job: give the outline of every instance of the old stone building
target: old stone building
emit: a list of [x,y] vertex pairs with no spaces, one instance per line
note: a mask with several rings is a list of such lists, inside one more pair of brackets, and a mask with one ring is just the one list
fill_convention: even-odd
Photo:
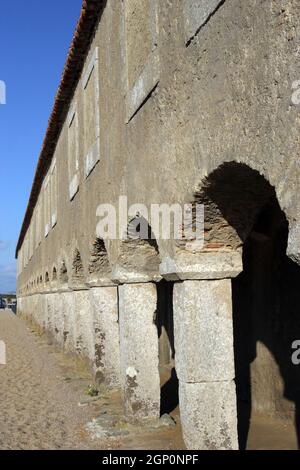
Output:
[[[171,400],[176,400],[177,385],[184,441],[189,449],[233,449],[245,447],[251,414],[256,411],[294,422],[300,435],[300,368],[292,362],[292,343],[300,337],[300,269],[299,134],[300,112],[297,98],[300,76],[300,2],[296,0],[85,0],[67,60],[40,156],[16,252],[18,263],[18,314],[29,317],[67,351],[75,352],[88,359],[94,371],[97,383],[122,389],[126,416],[133,421],[157,419],[162,411],[161,369],[168,365]],[[125,196],[129,205],[174,204],[202,203],[205,209],[204,246],[192,240],[162,239],[148,220],[152,238],[98,237],[99,204],[119,205],[120,198]],[[137,209],[126,221],[129,225],[141,216]]]

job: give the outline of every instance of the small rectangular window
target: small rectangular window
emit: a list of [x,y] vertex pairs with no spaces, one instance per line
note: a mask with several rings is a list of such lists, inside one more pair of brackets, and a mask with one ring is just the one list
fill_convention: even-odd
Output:
[[18,278],[21,274],[23,269],[23,249],[21,248],[18,253],[18,258],[17,262],[18,261],[17,265],[18,273]]
[[51,172],[50,182],[51,200],[51,226],[52,228],[56,225],[57,221],[57,168],[56,161],[55,159],[53,163],[52,163],[50,172]]
[[158,38],[159,34],[158,27],[158,4],[157,0],[125,0],[124,9],[124,36],[123,40],[126,49],[123,54],[126,58],[126,68],[127,72],[126,83],[126,122],[130,121],[159,82],[160,68],[158,50]]
[[29,255],[28,250],[29,250],[28,239],[28,232],[27,232],[24,245],[25,245],[24,252],[25,250],[25,267],[27,267],[29,259]]
[[33,256],[34,248],[34,226],[33,224],[34,218],[32,218],[29,230],[29,259],[31,260]]
[[47,237],[49,233],[50,229],[50,186],[49,181],[50,179],[48,174],[45,180],[44,185],[44,223],[45,229],[44,233],[45,237]]
[[83,87],[84,127],[84,146],[85,168],[85,175],[87,178],[95,166],[100,159],[100,100],[99,79],[98,56],[98,47],[96,47],[92,56],[87,66],[84,74],[82,83]]
[[41,231],[42,233],[41,226],[41,197],[39,197],[36,208],[36,234],[35,238],[36,242],[36,248],[38,248],[38,247],[41,242]]
[[69,182],[69,196],[70,200],[73,200],[78,191],[79,187],[79,125],[77,109],[76,104],[74,104],[69,113],[68,120],[68,160]]

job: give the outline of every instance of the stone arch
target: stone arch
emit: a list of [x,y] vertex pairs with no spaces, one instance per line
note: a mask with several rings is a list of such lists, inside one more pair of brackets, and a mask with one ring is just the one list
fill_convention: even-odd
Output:
[[55,282],[57,281],[57,270],[55,266],[54,265],[52,272],[52,281]]
[[273,201],[277,200],[275,189],[259,172],[242,163],[228,162],[223,164],[213,171],[202,181],[194,195],[194,203],[204,205],[204,246],[199,249],[193,247],[193,240],[182,240],[178,248],[194,253],[198,251],[204,252],[213,251],[232,251],[241,250],[244,242],[249,235],[261,210],[267,205]]
[[292,365],[291,357],[293,340],[300,337],[300,326],[296,314],[300,304],[299,286],[300,282],[300,267],[286,256],[289,231],[289,222],[279,203],[275,188],[257,171],[242,163],[228,162],[218,167],[203,180],[195,194],[194,202],[204,205],[205,211],[204,224],[204,244],[201,249],[193,248],[194,240],[182,240],[176,247],[176,258],[185,260],[184,268],[189,264],[197,264],[198,271],[196,279],[223,279],[234,276],[225,273],[214,277],[214,263],[218,265],[218,271],[222,270],[222,261],[226,254],[242,254],[243,270],[232,282],[234,349],[239,425],[239,435],[240,447],[246,448],[250,422],[254,427],[253,413],[260,412],[275,418],[283,417],[296,423],[295,429],[300,445],[300,396],[298,384],[300,380],[300,371]]
[[108,255],[104,240],[100,238],[96,238],[92,245],[89,265],[88,270],[89,277],[91,282],[99,280],[106,278],[110,278],[111,273],[111,269]]
[[68,270],[65,262],[64,259],[61,263],[60,269],[59,272],[59,280],[63,285],[68,284],[69,279],[68,274]]
[[114,270],[114,278],[118,277],[122,278],[123,273],[126,281],[126,275],[141,281],[150,280],[158,281],[162,278],[159,273],[160,258],[159,249],[156,238],[149,223],[144,217],[138,215],[129,221],[125,235],[120,247],[117,266]]
[[46,271],[45,276],[45,283],[48,284],[50,280],[48,271]]
[[84,284],[85,280],[85,276],[84,269],[80,252],[76,247],[74,253],[72,265],[72,283],[76,285],[79,285]]
[[[138,320],[140,328],[144,333],[148,331],[149,335],[147,347],[148,351],[145,355],[149,354],[149,368],[145,370],[137,365],[142,383],[147,376],[152,378],[151,392],[143,388],[145,381],[138,393],[151,394],[153,411],[163,414],[173,411],[178,405],[178,381],[174,366],[173,319],[172,290],[173,286],[171,282],[164,281],[159,272],[159,268],[161,260],[159,248],[155,234],[146,218],[138,214],[129,221],[124,238],[120,246],[118,264],[113,271],[113,278],[125,285],[120,287],[120,326],[121,342],[126,342],[129,338],[122,338],[123,326],[126,322],[130,332],[137,331],[137,322],[132,318],[128,321],[126,313],[126,302],[131,298],[136,298],[136,310],[143,310],[143,303],[153,306],[153,299],[155,299],[153,313]],[[131,382],[127,376],[125,386],[126,408],[129,415],[132,411],[131,405],[135,406],[134,401],[135,392],[131,395]],[[136,350],[135,355],[136,361],[143,347],[143,340],[141,335],[141,344]],[[155,365],[154,355],[158,361]]]

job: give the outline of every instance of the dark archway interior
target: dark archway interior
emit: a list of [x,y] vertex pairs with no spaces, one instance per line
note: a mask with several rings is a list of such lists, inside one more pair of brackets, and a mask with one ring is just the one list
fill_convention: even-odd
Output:
[[176,372],[175,365],[174,325],[173,320],[173,283],[163,280],[157,284],[158,303],[157,308],[156,324],[158,330],[159,344],[159,360],[161,380],[161,415],[174,411],[179,406],[179,384]]
[[224,164],[208,177],[196,197],[198,201],[205,203],[205,247],[216,246],[222,249],[243,249],[244,270],[233,282],[233,314],[239,436],[240,448],[246,448],[249,429],[254,413],[260,413],[271,417],[294,422],[299,444],[300,444],[300,367],[292,363],[292,342],[300,338],[300,318],[298,313],[300,302],[300,267],[286,256],[288,233],[288,222],[278,203],[274,188],[257,172],[244,165],[231,162]]
[[240,443],[242,448],[246,447],[252,412],[259,411],[280,418],[294,420],[299,444],[300,426],[299,414],[300,394],[300,367],[292,363],[292,342],[300,337],[299,307],[300,303],[300,267],[290,260],[286,255],[288,224],[276,201],[263,209],[249,237],[245,242],[243,255],[244,271],[233,283],[233,305],[237,396],[238,398]]

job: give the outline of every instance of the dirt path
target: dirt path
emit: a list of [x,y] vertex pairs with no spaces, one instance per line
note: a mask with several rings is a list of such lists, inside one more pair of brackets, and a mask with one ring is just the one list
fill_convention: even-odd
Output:
[[90,375],[80,362],[66,356],[47,343],[45,338],[40,337],[32,331],[28,325],[9,311],[0,310],[0,340],[5,341],[7,350],[7,366],[0,365],[0,398],[1,402],[0,419],[0,449],[161,449],[182,448],[183,444],[179,425],[175,426],[151,426],[142,428],[130,426],[124,421],[121,397],[118,391],[102,392],[99,400],[86,403],[89,399],[85,393],[91,381]]
[[83,395],[84,387],[88,386],[90,379],[87,373],[83,371],[77,371],[72,380],[63,373],[63,364],[59,364],[59,357],[47,343],[32,332],[24,322],[8,311],[0,311],[0,339],[5,341],[7,350],[7,366],[0,366],[1,403],[0,418],[0,449],[57,449],[86,448],[90,446],[90,442],[84,431],[84,422],[93,416],[86,409],[77,405]]
[[[151,425],[140,427],[128,425],[124,420],[121,395],[119,391],[102,391],[98,400],[89,399],[85,393],[91,381],[91,376],[81,362],[66,356],[47,343],[46,339],[38,336],[20,319],[8,311],[0,310],[0,340],[5,341],[7,349],[7,366],[0,365],[0,450],[9,449],[120,449],[142,449],[165,450],[184,449],[178,412],[174,412],[175,424],[171,419]],[[297,449],[295,430],[292,425],[260,416],[253,416],[248,441],[248,449]]]

